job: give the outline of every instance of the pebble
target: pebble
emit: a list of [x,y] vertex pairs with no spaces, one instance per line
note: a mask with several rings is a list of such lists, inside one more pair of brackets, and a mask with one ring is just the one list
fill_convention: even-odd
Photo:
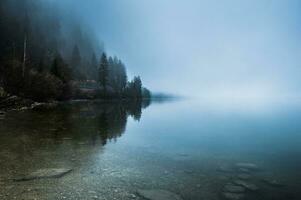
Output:
[[241,186],[237,185],[236,185],[229,183],[230,184],[226,184],[223,189],[225,191],[223,192],[232,193],[243,193],[245,192],[245,188]]
[[257,191],[259,188],[254,184],[250,183],[240,180],[236,180],[232,182],[234,182],[234,184],[235,184],[243,187],[247,189],[248,190],[253,191]]
[[257,165],[252,163],[238,163],[237,162],[236,167],[241,168],[247,169],[250,170],[258,170],[259,169]]
[[223,195],[226,199],[231,200],[240,200],[244,198],[244,194],[240,193],[230,193],[227,192],[223,193]]
[[273,179],[263,179],[263,181],[267,184],[271,186],[277,187],[281,187],[285,185],[277,180]]
[[252,172],[248,169],[244,168],[239,168],[238,171],[245,173],[250,173]]
[[23,177],[14,179],[14,181],[28,181],[37,179],[50,178],[59,178],[71,172],[72,170],[73,169],[57,168],[48,168],[44,169],[40,169],[30,174]]
[[156,189],[153,189],[149,190],[139,190],[137,191],[139,195],[149,200],[183,200],[180,196],[176,194],[166,190]]
[[225,173],[232,173],[233,171],[233,169],[227,166],[219,166],[221,167],[217,168],[217,171]]
[[247,180],[251,178],[251,175],[250,174],[242,173],[243,174],[238,174],[237,178],[238,177],[240,179]]

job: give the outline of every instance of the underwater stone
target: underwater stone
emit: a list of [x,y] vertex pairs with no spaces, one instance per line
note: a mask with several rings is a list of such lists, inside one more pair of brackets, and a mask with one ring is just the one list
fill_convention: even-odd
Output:
[[225,191],[223,192],[236,193],[241,193],[245,192],[245,188],[241,186],[230,184],[226,184],[223,189]]
[[59,178],[63,176],[72,171],[72,169],[58,168],[51,168],[47,169],[40,169],[26,176],[19,178],[13,180],[16,181],[28,181],[37,179],[52,178]]
[[242,186],[248,190],[253,191],[257,191],[259,188],[254,184],[250,183],[240,180],[236,180],[235,179],[234,184],[241,186]]
[[251,175],[244,173],[240,174],[239,173],[237,177],[240,179],[247,180],[251,178]]
[[139,190],[137,191],[139,195],[149,200],[182,200],[182,198],[178,195],[169,191],[165,190],[157,189],[153,189],[151,190]]
[[218,173],[219,172],[228,173],[232,173],[233,171],[233,169],[228,166],[221,166],[217,168]]
[[236,167],[244,169],[253,170],[258,170],[259,169],[257,165],[252,163],[238,163],[237,162]]
[[285,185],[277,180],[273,179],[263,179],[263,183],[264,182],[269,185],[275,187],[282,187]]
[[244,198],[244,194],[240,193],[230,193],[227,192],[223,193],[223,195],[226,199],[231,200],[240,200]]

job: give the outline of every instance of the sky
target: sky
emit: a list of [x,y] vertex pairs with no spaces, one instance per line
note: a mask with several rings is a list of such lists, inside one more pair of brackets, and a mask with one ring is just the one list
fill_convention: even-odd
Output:
[[57,0],[59,4],[69,12],[76,13],[83,22],[88,24],[98,37],[104,42],[106,51],[110,54],[119,56],[126,64],[130,75],[140,75],[145,86],[156,92],[164,92],[192,96],[200,96],[205,95],[218,97],[227,96],[234,96],[248,98],[260,98],[267,96],[299,95],[301,87],[301,40],[301,1],[295,0],[160,0]]

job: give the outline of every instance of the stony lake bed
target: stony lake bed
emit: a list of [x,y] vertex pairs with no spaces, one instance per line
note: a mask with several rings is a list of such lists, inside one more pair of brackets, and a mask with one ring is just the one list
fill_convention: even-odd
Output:
[[192,200],[228,200],[254,199],[261,200],[300,200],[301,173],[299,169],[301,165],[299,141],[301,128],[297,121],[292,120],[301,115],[297,110],[260,114],[224,111],[191,109],[191,102],[184,101],[161,104],[154,103],[150,107],[138,105],[125,105],[118,103],[79,103],[61,106],[49,111],[34,111],[30,110],[7,112],[0,121],[0,199],[8,200],[13,199],[46,199],[109,199]]

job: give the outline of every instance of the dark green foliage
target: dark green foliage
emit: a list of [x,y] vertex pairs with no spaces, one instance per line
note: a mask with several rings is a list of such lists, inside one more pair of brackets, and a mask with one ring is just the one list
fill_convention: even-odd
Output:
[[151,92],[146,88],[142,88],[142,97],[145,99],[150,99],[151,97]]
[[125,94],[127,96],[125,97],[136,99],[141,99],[142,97],[142,83],[140,77],[138,76],[139,77],[134,77],[134,79],[130,82],[128,83]]
[[75,68],[80,68],[81,62],[81,57],[79,49],[77,45],[75,45],[73,49],[71,61],[71,65]]
[[60,55],[58,54],[55,58],[52,65],[50,72],[55,76],[65,83],[68,83],[71,79],[71,71],[69,67],[64,61]]
[[[79,94],[84,94],[82,98],[87,98],[86,93],[90,96],[98,96],[104,98],[125,98],[134,99],[149,98],[150,94],[148,90],[142,88],[142,83],[140,77],[135,77],[130,83],[128,81],[125,64],[117,57],[107,56],[100,45],[95,44],[93,37],[83,31],[83,27],[79,26],[77,22],[64,23],[64,16],[55,9],[55,7],[49,6],[47,2],[32,0],[0,0],[0,87],[11,94],[33,99],[39,101],[70,99],[76,95],[73,91],[80,91]],[[99,52],[103,52],[99,62],[97,56]]]
[[34,71],[30,71],[28,79],[26,83],[26,97],[37,101],[43,101],[59,99],[63,94],[63,89],[64,85],[63,82],[56,77],[48,73],[39,73]]
[[90,64],[90,70],[88,70],[88,76],[90,80],[98,80],[98,64],[97,59],[95,53],[93,53],[92,56]]
[[74,79],[79,80],[86,80],[86,71],[84,70],[81,56],[80,51],[77,45],[75,45],[73,49],[71,59],[71,63],[70,61],[73,71],[73,75]]
[[106,54],[104,52],[101,57],[99,71],[99,83],[102,88],[102,90],[104,91],[104,95],[106,93],[107,89],[108,78],[109,70],[109,65]]
[[109,85],[113,88],[114,92],[120,96],[124,92],[127,82],[127,76],[125,67],[123,63],[116,57],[114,57],[114,60],[111,56],[109,59],[110,72],[109,75]]
[[21,94],[24,87],[24,80],[22,76],[22,64],[20,61],[16,60],[9,60],[11,61],[2,62],[0,66],[1,76],[1,83],[5,90],[10,93],[13,94]]

